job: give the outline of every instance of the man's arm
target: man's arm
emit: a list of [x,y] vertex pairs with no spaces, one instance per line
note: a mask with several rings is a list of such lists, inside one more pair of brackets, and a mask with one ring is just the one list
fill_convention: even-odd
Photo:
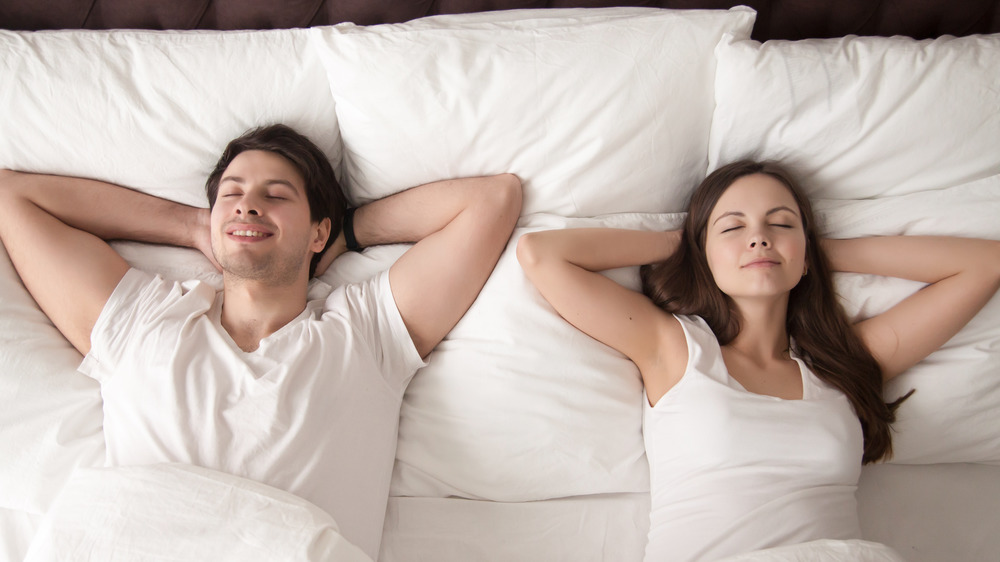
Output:
[[496,176],[450,180],[425,184],[359,208],[354,217],[355,236],[362,246],[403,242],[417,242],[390,269],[389,278],[396,304],[420,355],[425,357],[455,325],[473,303],[492,272],[511,234],[521,210],[521,183],[515,175],[505,174]]
[[128,264],[107,244],[106,240],[122,239],[196,247],[210,255],[210,235],[208,229],[208,211],[174,203],[110,184],[93,180],[21,173],[0,169],[0,237],[21,279],[43,311],[77,350],[84,354],[89,353],[91,331],[107,300],[128,269]]

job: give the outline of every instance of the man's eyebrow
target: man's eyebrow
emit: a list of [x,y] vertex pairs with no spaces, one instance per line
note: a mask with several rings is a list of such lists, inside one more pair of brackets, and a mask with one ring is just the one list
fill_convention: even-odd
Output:
[[[786,211],[798,216],[798,214],[792,209],[786,206],[782,205],[771,209],[766,212],[764,216],[768,216],[777,212]],[[713,223],[713,225],[722,219],[728,216],[734,216],[743,217],[746,215],[742,212],[738,211],[729,211],[719,216]]]

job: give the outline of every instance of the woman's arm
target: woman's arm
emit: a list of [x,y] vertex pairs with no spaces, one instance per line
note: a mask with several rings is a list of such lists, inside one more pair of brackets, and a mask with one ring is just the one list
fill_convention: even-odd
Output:
[[627,289],[598,273],[602,270],[664,261],[676,251],[680,240],[680,231],[658,232],[609,229],[570,229],[529,233],[520,238],[517,249],[517,256],[527,276],[562,317],[585,333],[629,357],[640,368],[649,401],[654,404],[679,378],[687,361],[686,344],[680,324],[641,294]]
[[954,336],[992,297],[1000,286],[1000,242],[968,238],[904,236],[822,241],[824,249],[835,271],[873,274],[914,280],[930,284],[885,312],[857,324],[856,329],[881,365],[886,379],[894,377],[920,361]]

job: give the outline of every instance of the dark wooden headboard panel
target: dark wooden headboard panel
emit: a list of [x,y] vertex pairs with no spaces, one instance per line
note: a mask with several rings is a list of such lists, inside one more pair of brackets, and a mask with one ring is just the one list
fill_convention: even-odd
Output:
[[684,9],[701,8],[726,8],[741,4],[753,7],[759,14],[753,37],[759,40],[837,37],[850,34],[867,35],[906,35],[916,38],[1000,32],[1000,0],[749,0],[742,2],[722,0],[670,0],[639,2],[621,2],[599,0],[286,0],[1,0],[0,5],[0,28],[18,30],[63,29],[265,29],[318,26],[348,21],[363,25],[401,22],[430,15],[522,8],[592,7],[626,5]]

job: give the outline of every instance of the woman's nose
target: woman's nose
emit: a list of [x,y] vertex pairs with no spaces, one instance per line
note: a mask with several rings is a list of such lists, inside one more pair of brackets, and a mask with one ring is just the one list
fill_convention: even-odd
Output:
[[769,245],[767,239],[759,235],[755,235],[750,238],[749,243],[749,247],[753,249],[757,247],[758,245],[766,249]]

